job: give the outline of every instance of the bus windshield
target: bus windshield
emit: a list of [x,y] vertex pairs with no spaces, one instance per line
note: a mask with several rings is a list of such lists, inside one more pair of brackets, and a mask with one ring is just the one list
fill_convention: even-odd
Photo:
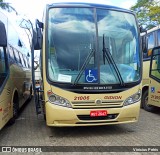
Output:
[[48,75],[50,80],[54,82],[73,84],[123,84],[135,82],[140,80],[140,74],[141,68],[139,46],[139,38],[136,21],[134,15],[130,13],[113,10],[104,9],[100,8],[84,8],[72,7],[66,8],[50,8],[48,16],[47,43],[47,51],[48,69]]

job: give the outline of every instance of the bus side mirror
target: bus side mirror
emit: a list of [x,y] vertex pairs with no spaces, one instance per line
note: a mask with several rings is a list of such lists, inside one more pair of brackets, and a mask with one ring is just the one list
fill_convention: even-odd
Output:
[[141,26],[139,28],[141,35],[141,41],[142,51],[143,53],[147,53],[148,51],[148,43],[147,30],[145,29]]
[[33,33],[33,40],[34,50],[38,50],[42,49],[42,36],[41,29],[39,28],[35,30],[34,28]]
[[42,35],[43,23],[41,22],[38,21],[40,20],[36,20],[36,29],[33,30],[33,36],[34,50],[38,50],[42,49],[42,40],[43,36]]
[[3,47],[7,47],[7,38],[5,26],[0,20],[0,46]]
[[145,33],[143,32],[147,33],[147,30],[145,29],[141,26],[140,26],[139,30],[140,28],[140,33]]
[[148,51],[148,39],[147,35],[145,35],[141,37],[141,39],[142,51],[143,53],[147,53]]

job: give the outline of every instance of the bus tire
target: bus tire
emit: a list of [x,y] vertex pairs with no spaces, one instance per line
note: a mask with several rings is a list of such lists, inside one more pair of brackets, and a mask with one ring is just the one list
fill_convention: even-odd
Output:
[[148,89],[146,90],[145,91],[142,96],[142,103],[141,103],[143,108],[145,108],[143,109],[149,112],[151,112],[155,110],[155,107],[151,105],[148,104]]
[[9,120],[8,124],[10,125],[14,124],[16,119],[18,118],[19,106],[19,101],[18,94],[16,95],[15,93],[13,101],[13,117]]

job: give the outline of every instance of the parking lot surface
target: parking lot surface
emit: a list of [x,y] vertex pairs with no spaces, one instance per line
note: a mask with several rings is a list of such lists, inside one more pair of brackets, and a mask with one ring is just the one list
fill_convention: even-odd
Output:
[[[130,124],[112,125],[104,126],[82,127],[67,127],[59,128],[50,127],[46,126],[45,121],[42,115],[37,117],[35,110],[34,103],[33,98],[30,103],[29,102],[21,112],[18,118],[15,123],[11,126],[5,126],[0,132],[0,142],[1,146],[61,146],[93,146],[91,149],[95,146],[137,146],[160,146],[160,108],[154,113],[150,113],[145,111],[141,108],[139,120],[137,123]],[[64,151],[65,153],[65,148]]]

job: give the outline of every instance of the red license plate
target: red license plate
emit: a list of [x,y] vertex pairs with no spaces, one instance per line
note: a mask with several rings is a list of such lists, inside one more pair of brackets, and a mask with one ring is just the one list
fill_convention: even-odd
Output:
[[105,110],[98,110],[94,111],[90,111],[90,117],[94,117],[103,116],[107,116],[107,111]]

